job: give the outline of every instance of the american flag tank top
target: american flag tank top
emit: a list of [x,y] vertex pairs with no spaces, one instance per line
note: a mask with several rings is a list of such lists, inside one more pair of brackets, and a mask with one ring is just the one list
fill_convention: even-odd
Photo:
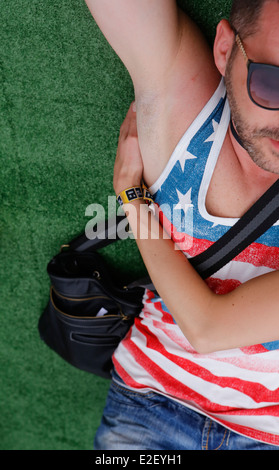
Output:
[[[152,390],[165,395],[215,420],[233,431],[262,442],[279,446],[279,341],[207,354],[198,354],[183,335],[161,298],[146,289],[142,312],[114,354],[114,366],[124,385],[130,389],[142,391]],[[202,252],[217,240],[235,223],[237,219],[214,217],[207,212],[205,203],[208,187],[229,126],[230,112],[223,79],[215,93],[179,142],[162,174],[150,189],[162,221],[174,240],[187,257],[192,257]],[[278,222],[262,236],[224,267],[205,281],[216,294],[225,294],[252,278],[279,268]]]

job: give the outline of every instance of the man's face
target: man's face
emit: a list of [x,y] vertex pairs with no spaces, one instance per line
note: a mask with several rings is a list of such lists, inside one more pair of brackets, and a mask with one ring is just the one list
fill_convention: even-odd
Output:
[[[245,148],[254,162],[261,168],[274,173],[279,174],[279,111],[272,111],[263,109],[255,105],[250,99],[247,90],[247,67],[246,62],[242,54],[237,45],[235,45],[227,66],[225,78],[229,102],[230,102],[232,119]],[[264,8],[260,19],[258,32],[254,35],[243,41],[248,58],[255,62],[266,63],[279,66],[279,2],[267,2]]]

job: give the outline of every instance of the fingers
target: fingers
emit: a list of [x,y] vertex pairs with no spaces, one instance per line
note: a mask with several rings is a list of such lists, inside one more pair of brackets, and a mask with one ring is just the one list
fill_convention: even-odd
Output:
[[133,136],[138,136],[137,129],[137,122],[136,113],[134,109],[135,109],[135,103],[133,102],[130,107],[129,111],[130,115],[130,121],[129,134]]
[[136,107],[135,102],[132,102],[130,106],[126,116],[120,128],[120,136],[123,138],[127,138],[129,135],[137,137],[137,132],[136,111]]
[[119,194],[123,189],[140,184],[142,179],[143,171],[143,164],[138,139],[135,106],[134,101],[130,106],[126,116],[121,126],[114,168],[114,172],[113,183],[116,194]]

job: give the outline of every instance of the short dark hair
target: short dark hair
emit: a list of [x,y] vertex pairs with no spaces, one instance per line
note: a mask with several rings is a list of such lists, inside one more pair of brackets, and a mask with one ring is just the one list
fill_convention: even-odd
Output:
[[232,5],[230,17],[230,22],[232,26],[240,35],[240,37],[244,39],[255,34],[257,32],[259,19],[264,6],[268,2],[276,0],[233,0]]

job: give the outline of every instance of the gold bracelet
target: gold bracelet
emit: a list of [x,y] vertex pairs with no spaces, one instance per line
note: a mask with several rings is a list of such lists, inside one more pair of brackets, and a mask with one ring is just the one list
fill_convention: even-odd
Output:
[[138,199],[142,199],[149,204],[153,202],[153,199],[151,194],[144,182],[142,182],[142,186],[134,186],[124,190],[120,192],[117,198],[118,203],[122,206],[124,204]]
[[143,199],[143,192],[141,187],[139,186],[134,186],[122,191],[121,191],[117,198],[118,203],[119,203],[121,207],[122,205],[138,199]]
[[145,184],[146,183],[142,182],[142,185],[143,199],[148,202],[146,203],[151,203],[153,202],[153,198],[149,190]]

